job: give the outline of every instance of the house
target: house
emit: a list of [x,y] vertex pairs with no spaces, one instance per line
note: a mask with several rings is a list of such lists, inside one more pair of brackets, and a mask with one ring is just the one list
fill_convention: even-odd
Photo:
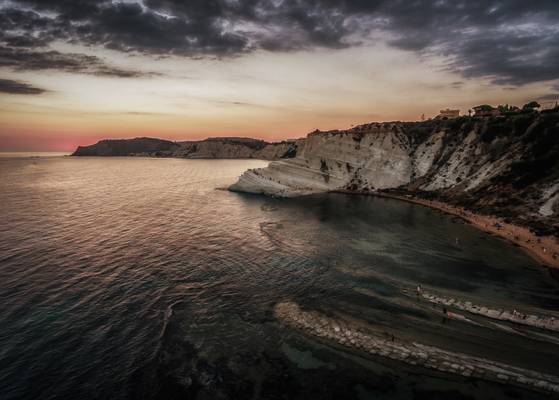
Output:
[[437,119],[449,119],[458,118],[460,115],[460,110],[453,110],[448,108],[445,110],[440,110],[440,114],[435,118]]
[[498,109],[486,104],[482,105],[481,105],[473,107],[475,117],[486,117],[497,116],[501,114],[501,113]]

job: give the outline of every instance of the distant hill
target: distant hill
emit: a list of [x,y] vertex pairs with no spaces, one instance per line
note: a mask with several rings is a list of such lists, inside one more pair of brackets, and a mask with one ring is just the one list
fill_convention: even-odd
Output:
[[304,139],[293,140],[271,143],[258,139],[235,137],[222,137],[210,138],[199,141],[191,141],[175,142],[153,138],[142,137],[131,139],[110,139],[102,140],[95,144],[88,146],[79,146],[72,155],[77,156],[136,156],[159,157],[171,157],[207,159],[240,159],[251,158],[272,160],[283,158],[291,158],[295,156],[299,147]]
[[156,155],[168,154],[178,149],[180,145],[171,141],[145,137],[140,138],[128,139],[110,139],[102,140],[93,145],[87,146],[79,146],[72,155],[75,156],[127,156],[146,153]]

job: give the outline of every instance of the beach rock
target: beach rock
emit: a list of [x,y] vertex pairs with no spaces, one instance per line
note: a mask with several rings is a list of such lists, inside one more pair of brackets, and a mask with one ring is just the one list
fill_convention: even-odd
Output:
[[504,321],[508,321],[517,324],[530,326],[551,331],[559,332],[559,321],[556,317],[551,315],[545,316],[541,316],[529,315],[525,318],[518,316],[522,314],[515,315],[513,312],[506,310],[500,310],[492,309],[486,306],[476,305],[473,304],[469,301],[464,302],[456,301],[432,294],[424,291],[421,296],[421,298],[434,304],[444,304],[458,309],[489,318]]
[[[320,337],[321,327],[326,323],[329,340],[351,349],[372,355],[376,355],[412,365],[422,365],[427,368],[462,376],[488,380],[504,383],[508,383],[537,390],[559,394],[559,377],[520,368],[478,357],[449,351],[415,342],[399,341],[389,341],[375,333],[362,331],[356,327],[350,329],[343,330],[339,329],[339,324],[334,320],[318,313],[301,310],[297,304],[292,302],[277,303],[274,310],[276,318],[284,324],[292,328],[305,331],[311,336]],[[353,337],[363,337],[362,342],[354,339],[347,340],[346,335],[347,330],[351,332]],[[314,324],[304,323],[300,321],[314,321]]]

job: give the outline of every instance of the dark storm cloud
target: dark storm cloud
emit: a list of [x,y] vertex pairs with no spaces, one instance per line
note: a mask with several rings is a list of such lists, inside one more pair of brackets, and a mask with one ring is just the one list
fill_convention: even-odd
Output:
[[117,77],[126,78],[139,77],[153,74],[117,68],[107,65],[104,61],[97,57],[83,54],[63,53],[53,50],[41,50],[24,48],[4,47],[0,47],[0,67],[8,67],[16,71],[29,71],[52,70],[76,73],[84,73],[101,76]]
[[559,78],[559,0],[485,0],[391,0],[148,0],[133,2],[78,0],[20,0],[0,11],[0,25],[4,46],[15,48],[43,48],[56,39],[88,45],[100,46],[125,52],[134,52],[153,55],[206,56],[226,56],[239,55],[258,49],[274,51],[290,51],[314,47],[341,48],[378,40],[383,41],[394,47],[427,55],[444,55],[450,58],[449,67],[467,77],[486,77],[499,84],[516,85]]
[[38,95],[46,92],[45,89],[38,88],[24,82],[6,79],[0,79],[0,93],[14,94],[31,95]]
[[[57,17],[41,14],[46,11],[59,12],[54,3],[59,6],[65,2],[52,2],[53,6],[47,1],[41,4],[36,11],[25,9],[10,8],[0,9],[0,67],[6,67],[16,71],[50,70],[106,76],[127,78],[156,75],[156,74],[118,68],[110,65],[98,57],[89,55],[72,53],[63,53],[49,48],[49,44],[57,40],[82,43],[81,39],[77,36],[71,20],[65,20],[62,14]],[[78,8],[82,11],[90,9],[86,6]],[[75,5],[81,3],[77,1]]]

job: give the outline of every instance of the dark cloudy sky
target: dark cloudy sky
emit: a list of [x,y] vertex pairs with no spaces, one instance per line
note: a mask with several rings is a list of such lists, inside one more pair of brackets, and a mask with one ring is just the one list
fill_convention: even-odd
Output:
[[0,0],[0,150],[64,150],[105,137],[158,136],[177,140],[223,135],[255,136],[270,140],[301,136],[314,129],[346,128],[353,124],[377,120],[416,120],[422,114],[435,115],[440,108],[455,107],[464,111],[478,103],[521,103],[536,98],[549,105],[559,98],[559,0],[460,1],[311,0],[121,0]]

